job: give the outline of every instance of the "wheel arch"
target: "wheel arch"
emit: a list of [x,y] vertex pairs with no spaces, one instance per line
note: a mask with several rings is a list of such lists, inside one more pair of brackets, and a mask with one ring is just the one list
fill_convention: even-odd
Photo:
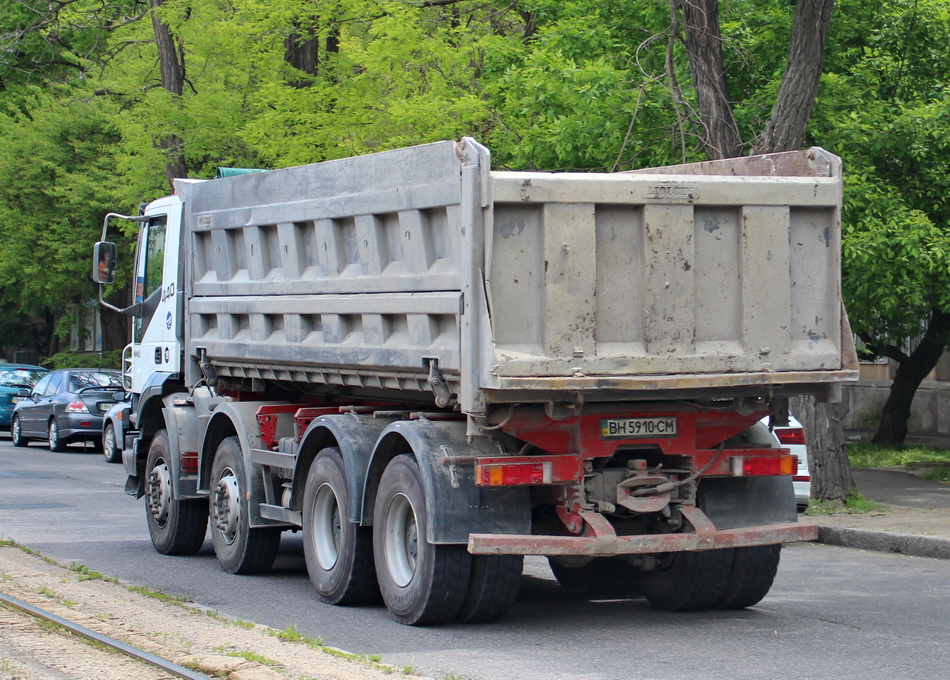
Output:
[[273,525],[262,519],[259,506],[265,499],[264,480],[259,472],[260,466],[254,463],[251,456],[253,449],[262,449],[263,445],[256,415],[261,406],[279,404],[283,402],[241,402],[225,401],[217,405],[212,413],[203,437],[199,457],[199,472],[198,489],[210,493],[210,487],[213,481],[211,472],[216,451],[221,442],[232,436],[237,437],[244,464],[245,487],[250,493],[248,506],[250,515],[250,524],[251,528]]
[[[363,504],[364,486],[371,457],[378,438],[387,423],[381,420],[369,419],[362,415],[348,413],[321,416],[312,421],[302,436],[296,463],[292,493],[291,507],[296,510],[302,510],[305,484],[312,464],[319,452],[325,448],[335,446],[339,448],[345,468],[349,495],[348,520],[360,524],[364,524]],[[371,524],[371,516],[365,524]]]

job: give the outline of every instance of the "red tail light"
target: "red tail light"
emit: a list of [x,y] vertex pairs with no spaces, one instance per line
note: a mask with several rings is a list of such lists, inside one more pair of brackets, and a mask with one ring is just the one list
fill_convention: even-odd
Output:
[[737,476],[792,476],[797,470],[797,457],[792,455],[781,455],[779,456],[763,456],[735,457],[731,458],[732,468],[732,475]]
[[803,428],[776,428],[774,432],[779,441],[784,445],[806,445],[805,432]]
[[550,463],[540,462],[538,463],[525,463],[478,465],[476,471],[476,485],[481,486],[501,486],[536,485],[550,483],[552,479]]

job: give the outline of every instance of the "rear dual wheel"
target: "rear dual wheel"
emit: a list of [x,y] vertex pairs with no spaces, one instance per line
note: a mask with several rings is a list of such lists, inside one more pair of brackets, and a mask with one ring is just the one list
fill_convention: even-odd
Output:
[[580,566],[567,566],[553,558],[549,558],[549,565],[558,583],[573,597],[592,600],[615,599],[630,599],[642,596],[641,582],[643,573],[622,559],[615,557],[597,557]]
[[427,531],[426,504],[420,470],[412,455],[404,454],[392,459],[381,478],[375,506],[373,542],[377,579],[382,597],[393,618],[401,623],[409,625],[431,625],[453,620],[460,610],[467,591],[471,565],[470,557],[463,546],[430,544],[426,539]]
[[348,520],[349,493],[345,466],[339,448],[325,448],[318,454],[309,471],[305,486],[303,504],[303,532],[304,552],[310,580],[322,600],[329,603],[342,605],[360,603],[378,599],[379,591],[376,581],[373,557],[372,530],[368,527],[361,527]]
[[645,573],[643,577],[643,593],[654,608],[670,611],[692,611],[710,608],[728,610],[741,609],[755,605],[764,598],[770,589],[777,571],[781,545],[771,545],[669,554],[663,557],[656,569]]

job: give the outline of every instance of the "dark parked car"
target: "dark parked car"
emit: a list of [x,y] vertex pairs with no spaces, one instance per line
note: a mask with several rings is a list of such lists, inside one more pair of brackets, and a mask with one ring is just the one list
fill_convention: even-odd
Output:
[[23,398],[18,395],[22,389],[31,389],[42,376],[46,373],[47,369],[38,366],[18,364],[0,364],[0,430],[10,430],[13,410],[16,402]]
[[14,446],[26,446],[30,439],[45,439],[52,451],[63,451],[68,443],[75,441],[92,441],[97,447],[101,439],[104,413],[123,396],[121,375],[118,371],[95,369],[62,369],[47,373],[35,385],[15,406],[11,428],[11,435]]

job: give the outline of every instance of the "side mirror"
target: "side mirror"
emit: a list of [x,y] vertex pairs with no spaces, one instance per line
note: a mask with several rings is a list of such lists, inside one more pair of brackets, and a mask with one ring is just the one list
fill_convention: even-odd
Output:
[[96,283],[106,285],[114,283],[115,279],[115,272],[117,248],[115,243],[107,242],[97,242],[94,247],[94,263],[92,277]]
[[112,396],[113,400],[117,402],[125,401],[126,397],[126,393],[123,389],[119,391],[115,391]]
[[22,388],[17,391],[17,396],[29,398],[31,396],[31,392],[30,389],[26,388]]

